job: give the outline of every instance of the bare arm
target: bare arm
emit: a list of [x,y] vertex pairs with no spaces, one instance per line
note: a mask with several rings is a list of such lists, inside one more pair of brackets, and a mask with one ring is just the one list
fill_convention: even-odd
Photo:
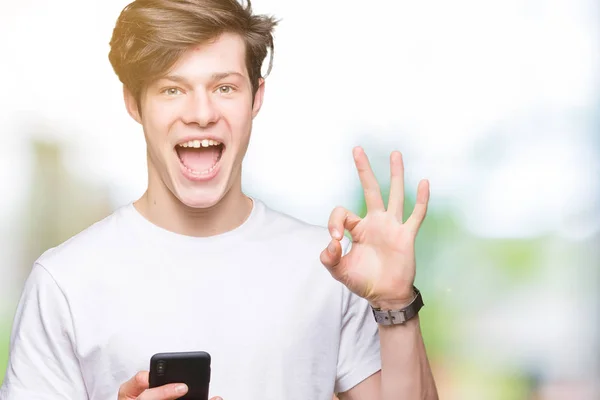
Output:
[[438,395],[432,372],[428,360],[420,328],[418,316],[401,325],[391,326],[379,326],[381,348],[382,370],[367,379],[347,392],[338,394],[339,400],[367,400],[371,399],[392,400],[438,400]]
[[426,353],[418,316],[401,325],[391,326],[379,326],[381,349],[382,367],[381,390],[381,400],[387,400],[399,399],[406,400],[412,399],[427,400],[438,400],[438,395],[433,376]]

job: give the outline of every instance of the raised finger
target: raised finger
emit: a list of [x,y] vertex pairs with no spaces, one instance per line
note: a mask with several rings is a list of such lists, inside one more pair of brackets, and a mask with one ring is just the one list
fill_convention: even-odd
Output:
[[355,147],[353,150],[353,154],[359,177],[364,193],[367,210],[372,211],[384,210],[384,203],[381,194],[380,188],[369,162],[367,155],[361,147]]
[[412,232],[416,235],[426,215],[427,211],[428,203],[430,195],[429,182],[428,180],[423,180],[419,182],[417,193],[417,197],[415,206],[413,211],[411,215],[406,222],[406,224]]
[[390,180],[390,191],[388,201],[388,206],[387,211],[394,216],[401,222],[403,222],[404,192],[404,168],[402,154],[397,151],[391,152],[390,161],[390,171],[391,175]]

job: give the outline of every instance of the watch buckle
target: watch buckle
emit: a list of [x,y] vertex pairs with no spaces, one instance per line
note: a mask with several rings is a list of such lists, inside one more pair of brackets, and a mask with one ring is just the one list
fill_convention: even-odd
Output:
[[391,325],[393,325],[402,324],[406,322],[406,319],[405,314],[403,310],[395,311],[394,314],[396,315],[393,315],[391,310],[387,310],[387,312]]

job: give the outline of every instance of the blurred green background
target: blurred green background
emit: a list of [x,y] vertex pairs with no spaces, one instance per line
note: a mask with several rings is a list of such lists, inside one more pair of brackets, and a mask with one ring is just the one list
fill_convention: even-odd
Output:
[[[422,290],[426,304],[421,317],[426,343],[442,399],[461,400],[585,400],[600,399],[600,174],[599,5],[593,1],[468,1],[419,3],[387,0],[375,3],[255,0],[255,10],[283,18],[276,36],[275,69],[268,79],[266,102],[256,122],[244,169],[245,190],[271,206],[312,223],[325,225],[330,211],[339,204],[364,215],[364,203],[350,152],[353,145],[364,145],[386,195],[389,153],[396,148],[404,153],[407,189],[406,216],[412,210],[417,182],[424,177],[431,181],[431,204],[417,241],[417,286]],[[7,364],[11,323],[22,286],[34,260],[46,249],[58,244],[142,194],[146,181],[144,140],[139,127],[125,114],[119,84],[107,61],[108,44],[115,18],[128,1],[85,2],[8,2],[0,18],[0,51],[13,56],[3,58],[0,71],[7,79],[0,101],[0,181],[4,182],[0,206],[0,383]]]

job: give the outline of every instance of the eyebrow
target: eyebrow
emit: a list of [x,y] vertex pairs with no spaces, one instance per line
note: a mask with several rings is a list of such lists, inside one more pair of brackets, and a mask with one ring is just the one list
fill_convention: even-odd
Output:
[[[232,71],[226,71],[228,72],[214,73],[210,76],[210,82],[218,81],[226,78],[230,76],[237,76],[244,79],[244,76],[238,72]],[[185,77],[178,75],[167,75],[160,78],[160,79],[169,80],[171,81],[189,85],[190,83]]]
[[211,79],[215,81],[221,80],[228,77],[232,75],[243,78],[245,77],[241,74],[237,72],[233,71],[227,71],[229,72],[217,73],[212,74]]

